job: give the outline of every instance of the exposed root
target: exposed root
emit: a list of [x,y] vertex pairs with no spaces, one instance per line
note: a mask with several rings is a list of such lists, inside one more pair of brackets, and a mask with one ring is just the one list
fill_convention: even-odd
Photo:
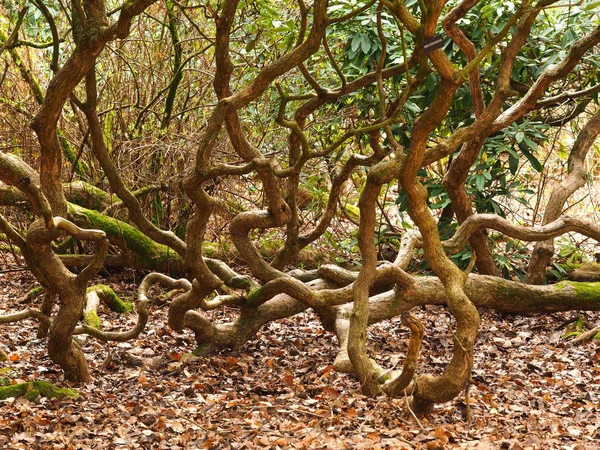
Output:
[[30,318],[34,318],[49,327],[51,323],[51,319],[46,315],[39,310],[31,308],[15,313],[0,316],[0,324],[5,324],[17,322]]
[[600,333],[600,325],[592,329],[585,332],[584,332],[569,342],[572,346],[573,345],[593,339],[596,335]]
[[75,329],[73,334],[88,334],[102,341],[111,341],[124,342],[136,338],[145,329],[149,316],[148,306],[149,300],[147,296],[150,289],[153,285],[158,283],[171,288],[175,288],[191,290],[191,283],[185,279],[176,280],[162,274],[156,273],[151,273],[145,277],[138,289],[138,298],[135,305],[135,309],[138,315],[137,323],[131,330],[123,332],[104,332],[86,324]]
[[399,376],[384,384],[383,389],[385,393],[392,397],[399,397],[403,395],[405,390],[409,385],[413,379],[415,373],[417,361],[421,344],[424,337],[424,328],[417,317],[407,312],[402,314],[401,318],[402,324],[408,327],[412,332],[408,347],[402,372]]

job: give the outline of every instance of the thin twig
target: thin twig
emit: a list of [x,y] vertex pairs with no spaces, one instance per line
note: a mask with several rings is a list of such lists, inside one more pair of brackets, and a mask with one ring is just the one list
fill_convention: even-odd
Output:
[[414,412],[411,408],[408,400],[408,396],[405,389],[405,403],[408,410],[417,423],[423,432],[425,429],[421,422],[418,418]]

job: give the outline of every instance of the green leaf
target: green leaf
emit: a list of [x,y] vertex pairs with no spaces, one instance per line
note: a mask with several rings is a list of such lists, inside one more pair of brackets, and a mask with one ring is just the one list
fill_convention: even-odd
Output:
[[441,201],[437,203],[431,204],[430,207],[432,209],[440,209],[444,208],[451,203],[449,198],[446,198]]
[[502,217],[505,217],[505,214],[501,207],[496,201],[492,200],[490,200],[490,203],[492,207],[496,213],[497,214]]
[[351,45],[351,50],[354,52],[356,52],[361,44],[361,39],[362,35],[359,33],[357,34],[355,34],[352,40]]
[[[527,149],[525,145],[520,144],[519,146],[522,152],[527,158],[533,167],[537,172],[541,173],[543,169],[542,165],[538,159]],[[537,145],[532,141],[527,138],[524,138],[524,143],[531,147],[530,143],[537,151]]]
[[363,53],[368,54],[371,47],[371,43],[369,39],[366,35],[362,35],[361,40],[361,48],[363,52]]
[[515,140],[516,138],[517,143],[521,143],[525,137],[525,135],[522,131],[518,131],[515,135]]
[[257,39],[254,39],[247,44],[245,49],[247,53],[251,52],[255,47],[257,42]]
[[600,6],[600,1],[596,1],[598,2],[592,2],[584,5],[583,8],[589,11],[597,11]]
[[414,103],[410,101],[406,101],[405,106],[406,109],[415,114],[417,114],[421,112],[421,110],[419,106]]
[[482,175],[477,175],[475,178],[475,184],[477,188],[479,191],[483,191],[485,184],[485,177]]
[[524,141],[527,146],[533,151],[537,151],[538,145],[530,139],[526,137],[524,137]]

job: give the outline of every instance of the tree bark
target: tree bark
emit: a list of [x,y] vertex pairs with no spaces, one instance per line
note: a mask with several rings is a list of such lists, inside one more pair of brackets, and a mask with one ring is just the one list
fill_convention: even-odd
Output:
[[[552,192],[545,209],[542,224],[545,225],[559,218],[562,213],[565,204],[573,193],[585,185],[587,178],[585,159],[596,138],[600,133],[600,110],[591,117],[577,137],[568,160],[568,175]],[[538,243],[534,248],[525,280],[531,284],[541,284],[544,280],[547,266],[554,253],[554,247],[553,240],[549,240]]]

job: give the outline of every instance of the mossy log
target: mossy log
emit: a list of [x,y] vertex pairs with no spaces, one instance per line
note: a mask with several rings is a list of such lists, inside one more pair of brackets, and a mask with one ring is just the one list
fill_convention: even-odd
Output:
[[[119,198],[83,181],[64,183],[65,194],[69,202],[69,212],[75,224],[83,228],[93,228],[105,231],[110,242],[126,252],[126,257],[122,258],[117,255],[108,255],[105,264],[112,267],[122,267],[126,266],[168,273],[172,275],[183,276],[185,272],[184,263],[180,256],[168,247],[157,243],[133,226],[124,221],[102,213],[105,209],[122,202]],[[203,257],[232,260],[239,258],[239,252],[228,241],[219,242],[203,242]],[[331,255],[306,247],[299,252],[297,262],[307,268],[315,268],[324,263],[331,263],[333,259]],[[0,184],[0,205],[19,207],[28,207],[28,200],[20,191],[12,187]],[[266,258],[273,258],[282,245],[283,241],[264,239],[260,244],[261,255]],[[85,255],[59,255],[66,266],[86,266],[90,259]],[[7,240],[0,237],[0,241]]]
[[102,324],[101,320],[98,315],[97,310],[97,305],[88,301],[88,302],[84,311],[83,320],[84,323],[89,326],[96,329],[102,329]]
[[[600,311],[600,283],[564,281],[551,285],[531,285],[492,276],[470,274],[466,284],[466,293],[476,307],[518,314],[548,313],[562,311],[579,310]],[[374,323],[397,316],[414,307],[431,304],[446,305],[446,296],[438,277],[424,276],[415,278],[415,282],[410,288],[400,291],[392,290],[373,297],[369,303],[369,323]],[[341,314],[351,314],[351,305],[347,304],[338,308]]]
[[66,183],[63,185],[66,197],[70,202],[83,207],[99,211],[102,211],[112,204],[119,203],[121,200],[116,195],[112,195],[88,183],[80,181],[70,183]]
[[[586,283],[565,281],[552,285],[529,285],[492,276],[470,274],[465,287],[467,295],[476,307],[518,314],[529,314],[576,310],[600,311],[600,283]],[[278,294],[255,309],[242,308],[240,317],[231,323],[214,324],[202,313],[194,311],[186,313],[186,325],[195,332],[198,346],[197,352],[201,354],[227,346],[239,347],[248,340],[265,324],[271,321],[294,315],[309,308],[306,304],[287,294]],[[446,305],[447,301],[442,284],[436,276],[414,277],[414,284],[404,289],[393,289],[370,296],[369,305],[368,323],[372,324],[398,316],[418,306],[431,305]],[[337,332],[340,345],[340,352],[334,366],[338,371],[349,372],[353,371],[346,349],[349,324],[353,303],[346,303],[339,306],[319,308],[317,312],[325,329]],[[321,278],[308,283],[316,290],[333,288]],[[348,302],[351,302],[351,290],[349,290]]]
[[587,282],[596,282],[600,281],[600,264],[593,262],[586,262],[577,267],[573,271],[568,274],[568,279],[572,281]]
[[101,320],[98,315],[98,309],[100,302],[102,302],[107,305],[110,310],[119,313],[128,313],[133,311],[134,307],[132,303],[123,300],[107,285],[100,284],[88,288],[86,294],[86,304],[83,315],[83,320],[85,324],[96,329],[101,329],[102,325]]
[[[535,314],[575,310],[600,311],[600,283],[590,283],[565,281],[552,285],[529,285],[492,276],[470,274],[465,287],[468,297],[476,307],[517,314]],[[369,303],[368,323],[372,324],[398,316],[414,307],[434,304],[446,305],[447,301],[442,284],[437,277],[425,276],[415,278],[415,283],[407,289],[388,291],[372,297]],[[340,350],[333,367],[340,372],[352,372],[353,369],[346,350],[349,325],[352,312],[352,304],[346,304],[335,308],[335,329],[340,345]]]
[[56,398],[60,399],[65,398],[76,398],[80,395],[74,390],[66,388],[61,388],[56,386],[51,383],[44,381],[33,381],[31,382],[27,382],[15,384],[9,384],[5,386],[0,386],[0,400],[2,400],[13,397],[23,397],[34,402],[40,395],[47,398]]
[[[64,183],[63,185],[65,196],[69,202],[85,207],[101,211],[113,204],[121,202],[117,195],[112,195],[90,184],[83,181],[76,181],[69,183]],[[23,206],[27,207],[28,199],[19,189],[4,184],[0,184],[0,205],[7,206],[19,207]]]
[[116,294],[112,288],[106,285],[102,284],[98,284],[87,289],[87,294],[95,293],[99,297],[101,301],[105,303],[111,311],[119,313],[129,313],[133,311],[134,307],[132,303],[123,300]]
[[[168,247],[157,243],[128,223],[106,215],[100,212],[73,204],[69,204],[70,212],[75,223],[81,227],[99,229],[105,232],[109,241],[127,253],[125,262],[127,266],[151,270],[180,276],[185,274],[184,262],[178,254]],[[204,242],[202,247],[204,258],[219,258],[225,256],[229,259],[235,258],[240,254],[226,242],[215,243],[211,242]],[[308,249],[303,249],[299,256],[303,264],[310,266],[315,266],[322,262],[327,262],[327,257],[323,253]],[[271,256],[275,253],[270,248],[265,250],[266,256]],[[77,263],[76,258],[71,258],[71,263]],[[123,264],[121,260],[116,260],[116,264]],[[86,258],[82,258],[82,265]]]
[[572,281],[587,282],[596,282],[600,281],[600,272],[596,271],[586,270],[580,269],[576,269],[568,275],[568,279]]
[[180,274],[184,272],[184,263],[180,256],[168,247],[155,242],[136,228],[124,222],[96,211],[73,204],[69,204],[69,211],[75,223],[82,227],[103,230],[110,242],[126,252],[127,265],[134,267],[169,273],[175,273]]
[[28,303],[33,301],[39,296],[45,293],[46,289],[42,286],[37,286],[29,291],[25,294],[19,299],[19,303]]

